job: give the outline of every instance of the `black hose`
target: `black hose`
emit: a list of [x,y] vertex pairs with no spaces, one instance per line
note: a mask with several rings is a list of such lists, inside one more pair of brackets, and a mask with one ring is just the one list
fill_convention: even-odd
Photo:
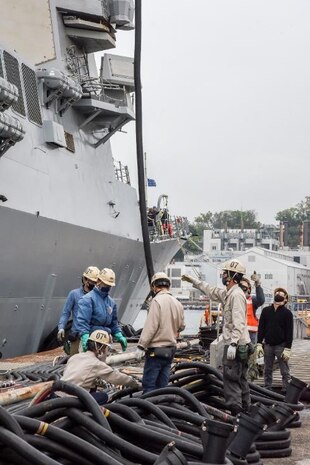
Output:
[[[74,409],[68,409],[68,416],[78,423],[84,426],[84,427],[109,445],[118,449],[123,453],[132,458],[136,459],[142,463],[149,463],[153,464],[157,457],[156,455],[140,448],[130,443],[98,425],[91,419],[84,415],[78,410],[73,408]],[[119,417],[120,421],[128,423],[133,426],[136,424],[129,422],[128,421],[111,412],[108,417],[110,419],[114,417]]]
[[4,427],[15,434],[21,438],[24,438],[24,433],[22,429],[16,420],[13,415],[9,414],[1,405],[0,407],[0,425]]
[[98,437],[94,435],[90,432],[86,430],[83,426],[79,425],[75,425],[72,429],[72,433],[80,438],[93,445],[99,449],[109,453],[109,455],[110,455],[118,460],[124,465],[135,465],[135,463],[127,459],[120,455],[119,456],[119,451],[116,451],[105,445],[103,441],[101,441]]
[[[43,423],[35,419],[24,417],[16,414],[17,420],[22,427],[33,434],[41,434],[74,450],[78,449],[81,455],[92,460],[94,464],[103,465],[118,465],[121,463],[115,460],[104,451],[100,450],[81,439],[80,439],[68,432],[60,429],[52,425],[48,425],[47,423]],[[80,414],[85,417],[87,415]],[[98,429],[99,425],[97,425]]]
[[146,265],[149,281],[150,282],[153,275],[154,271],[150,241],[147,220],[147,209],[145,187],[145,170],[144,161],[143,142],[142,119],[142,103],[141,80],[140,67],[141,69],[141,42],[142,28],[141,24],[142,14],[142,0],[136,0],[135,5],[135,38],[134,61],[135,100],[136,130],[137,165],[138,175],[139,203],[143,242]]
[[44,402],[28,407],[20,411],[18,415],[29,417],[39,417],[54,409],[67,408],[74,407],[83,410],[85,407],[81,400],[75,397],[65,396],[66,397],[61,397],[44,401]]
[[188,434],[195,437],[197,442],[200,443],[201,443],[200,435],[201,431],[201,429],[197,426],[190,424],[182,422],[183,421],[176,420],[175,423],[177,428],[181,431],[183,435],[187,433]]
[[169,380],[173,383],[181,378],[183,378],[189,376],[199,375],[202,376],[203,374],[200,369],[195,368],[191,369],[185,370],[181,372],[175,372],[170,376]]
[[162,422],[172,428],[175,429],[175,425],[163,411],[155,405],[148,401],[143,399],[133,398],[129,399],[124,399],[119,402],[119,403],[124,404],[131,407],[138,407],[145,411],[152,414],[156,417]]
[[111,404],[109,404],[109,410],[120,415],[125,418],[131,421],[139,423],[143,423],[144,422],[140,415],[133,409],[128,407],[128,406],[121,403],[120,402],[116,403],[115,402]]
[[106,418],[103,413],[104,409],[100,407],[93,397],[83,388],[74,384],[59,380],[54,382],[52,389],[54,391],[61,391],[71,395],[73,395],[80,399],[86,408],[93,416],[96,420],[98,424],[99,424],[105,428],[110,430],[109,424]]
[[179,370],[187,369],[192,368],[198,368],[205,372],[209,374],[213,374],[214,376],[220,380],[223,380],[223,374],[218,370],[214,368],[208,364],[201,362],[192,361],[190,362],[181,362],[176,364],[173,369],[174,373]]
[[235,417],[221,410],[211,406],[207,404],[203,404],[207,412],[215,418],[216,418],[225,423],[235,424]]
[[43,422],[50,423],[52,423],[57,420],[66,416],[66,413],[67,409],[65,408],[58,408],[48,412],[44,415],[40,417],[37,417],[37,419]]
[[34,465],[59,465],[59,463],[51,458],[43,454],[33,447],[27,443],[27,442],[10,431],[1,426],[0,431],[1,442],[4,443],[12,449],[22,457],[30,461]]
[[171,384],[174,386],[179,387],[183,387],[192,383],[199,380],[204,380],[203,374],[199,373],[201,374],[197,374],[186,377],[180,377],[180,379],[176,380]]
[[185,412],[179,409],[173,408],[169,406],[161,405],[158,407],[164,412],[171,418],[181,419],[182,420],[187,422],[192,423],[197,426],[201,427],[202,423],[205,421],[205,417],[193,412],[189,411]]
[[[167,431],[163,434],[148,430],[143,426],[130,422],[115,415],[112,415],[108,417],[110,422],[117,431],[126,432],[126,436],[130,438],[132,442],[143,444],[147,443],[149,447],[156,448],[157,451],[160,450],[172,439],[170,435]],[[176,438],[178,439],[173,438],[177,448],[184,453],[190,454],[191,456],[202,457],[202,447],[199,445],[184,439]]]
[[178,406],[182,406],[188,410],[185,406],[185,402],[184,398],[180,397],[179,395],[171,394],[160,394],[162,395],[157,395],[148,397],[147,399],[154,404],[169,404],[167,405],[173,404],[177,404]]
[[155,390],[145,393],[140,397],[145,399],[151,397],[155,395],[170,394],[176,394],[185,399],[198,413],[206,418],[210,418],[204,407],[201,404],[194,396],[187,391],[181,388],[168,386],[168,387]]
[[28,443],[40,451],[44,451],[57,456],[68,460],[73,463],[81,465],[93,465],[93,463],[72,450],[71,450],[60,444],[47,438],[42,437],[35,435],[26,434],[25,438]]
[[[145,420],[145,424],[147,427],[149,429],[159,433],[164,433],[164,431],[170,432],[169,433],[169,437],[174,438],[178,438],[182,437],[186,440],[192,441],[196,443],[201,444],[201,441],[200,436],[198,440],[195,429],[195,434],[189,433],[186,431],[179,428],[171,428],[166,425],[160,425],[150,420]],[[199,432],[199,428],[195,427],[192,425],[187,425],[197,429]]]

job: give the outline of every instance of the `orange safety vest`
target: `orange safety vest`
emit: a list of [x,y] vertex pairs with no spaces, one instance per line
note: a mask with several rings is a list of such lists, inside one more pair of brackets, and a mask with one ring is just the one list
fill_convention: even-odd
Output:
[[253,306],[252,297],[249,297],[247,300],[247,327],[248,331],[255,332],[259,331],[258,330],[258,320],[255,315]]

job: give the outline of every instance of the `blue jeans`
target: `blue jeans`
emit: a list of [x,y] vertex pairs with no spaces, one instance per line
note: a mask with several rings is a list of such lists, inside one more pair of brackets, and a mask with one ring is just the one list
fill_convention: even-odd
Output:
[[152,357],[146,353],[143,375],[142,381],[143,393],[145,393],[157,389],[162,388],[167,386],[169,381],[172,359],[165,359],[156,357]]

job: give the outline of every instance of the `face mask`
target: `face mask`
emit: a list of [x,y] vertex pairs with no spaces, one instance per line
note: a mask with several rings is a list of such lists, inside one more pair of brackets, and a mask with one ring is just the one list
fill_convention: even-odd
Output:
[[109,292],[111,288],[110,286],[105,286],[98,288],[102,291],[101,292],[105,293],[109,293]]
[[224,276],[223,274],[222,279],[222,283],[224,286],[228,286],[227,285],[229,282],[229,280],[227,276],[226,275]]
[[105,362],[105,361],[107,357],[107,353],[105,352],[98,354],[97,357],[99,360]]
[[89,283],[88,282],[88,286],[87,286],[89,290],[92,290],[94,288],[95,284]]
[[274,302],[279,303],[284,302],[285,299],[286,298],[278,294],[277,293],[274,297]]

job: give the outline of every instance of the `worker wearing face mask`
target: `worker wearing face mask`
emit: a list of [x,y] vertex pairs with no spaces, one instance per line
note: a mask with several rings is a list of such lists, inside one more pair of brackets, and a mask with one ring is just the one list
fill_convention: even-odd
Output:
[[234,416],[242,411],[247,411],[251,405],[249,387],[247,379],[248,361],[248,357],[250,353],[250,339],[246,322],[246,300],[243,290],[238,286],[241,280],[246,271],[244,266],[238,259],[231,259],[223,264],[222,282],[225,288],[212,287],[207,283],[201,281],[188,275],[183,275],[182,280],[192,283],[194,287],[200,290],[209,297],[210,300],[221,303],[223,308],[223,329],[222,334],[224,343],[223,366],[224,395],[226,407]]
[[[108,394],[103,391],[97,391],[96,386],[97,380],[100,379],[108,383],[116,385],[120,385],[133,388],[139,387],[139,383],[129,376],[118,371],[109,366],[106,362],[107,355],[111,345],[111,337],[106,331],[100,330],[96,330],[90,334],[87,343],[87,347],[85,352],[79,353],[70,358],[65,366],[63,375],[61,380],[72,383],[87,390],[100,405],[105,404],[108,400]],[[68,395],[62,392],[56,392],[55,397],[62,397]]]
[[288,362],[290,356],[293,337],[293,314],[286,306],[289,297],[287,291],[283,288],[276,288],[274,291],[274,299],[273,304],[263,309],[260,317],[258,330],[257,347],[257,358],[264,356],[264,375],[265,387],[272,390],[272,374],[275,357],[277,358],[282,378],[282,393],[285,393],[290,377],[290,372]]
[[123,352],[127,347],[127,340],[122,333],[118,320],[117,313],[117,307],[115,302],[109,295],[110,289],[115,286],[115,272],[111,269],[105,268],[100,271],[96,285],[92,291],[87,294],[78,302],[77,329],[80,335],[81,341],[81,347],[84,352],[87,350],[87,342],[91,333],[98,329],[103,330],[115,338],[115,340],[121,344]]
[[[82,297],[93,289],[97,281],[98,275],[100,271],[96,266],[90,266],[85,269],[82,278],[82,286],[76,289],[71,290],[64,305],[58,325],[58,329],[57,338],[59,342],[64,342],[65,349],[69,356],[78,353],[79,343],[79,336],[77,328],[77,324],[78,302]],[[72,316],[72,325],[66,341],[65,338],[65,328],[70,318]]]
[[265,300],[264,292],[262,288],[259,276],[254,272],[251,276],[251,280],[254,281],[255,287],[255,295],[251,296],[252,288],[249,278],[243,277],[240,282],[240,288],[244,291],[247,302],[247,326],[252,344],[256,345],[257,339],[258,323],[259,321],[256,315],[257,310],[260,306],[264,304]]

